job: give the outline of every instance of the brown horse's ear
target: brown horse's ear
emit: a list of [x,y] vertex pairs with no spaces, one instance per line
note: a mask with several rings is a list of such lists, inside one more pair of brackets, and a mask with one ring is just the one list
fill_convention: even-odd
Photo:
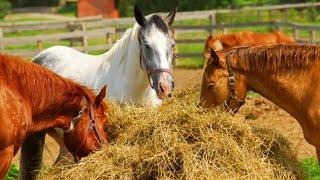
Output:
[[210,52],[211,60],[210,64],[215,65],[219,65],[219,58],[216,52],[211,48],[210,47]]
[[95,105],[98,105],[102,102],[106,95],[107,89],[107,85],[105,85],[100,91],[95,100]]
[[165,20],[170,27],[173,23],[176,15],[177,10],[177,6],[175,9],[168,14],[165,18]]

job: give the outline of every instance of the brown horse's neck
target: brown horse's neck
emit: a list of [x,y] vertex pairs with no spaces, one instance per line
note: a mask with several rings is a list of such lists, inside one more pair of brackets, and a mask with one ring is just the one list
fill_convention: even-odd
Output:
[[43,114],[53,115],[63,111],[70,110],[70,108],[74,108],[80,105],[81,101],[81,97],[84,96],[88,99],[92,99],[92,93],[85,88],[69,80],[65,79],[46,69],[38,65],[29,62],[25,62],[21,59],[17,57],[12,56],[0,55],[0,79],[10,86],[16,89],[31,105],[32,111],[33,116],[40,116]]
[[279,106],[293,116],[300,122],[306,121],[304,119],[311,118],[314,114],[309,109],[320,109],[319,104],[315,102],[319,100],[320,96],[317,95],[320,89],[320,88],[316,85],[320,83],[320,78],[317,71],[320,67],[320,63],[315,63],[314,66],[292,71],[287,71],[280,73],[275,74],[263,73],[244,73],[245,79],[245,84],[248,90],[254,91],[260,94],[272,102]]

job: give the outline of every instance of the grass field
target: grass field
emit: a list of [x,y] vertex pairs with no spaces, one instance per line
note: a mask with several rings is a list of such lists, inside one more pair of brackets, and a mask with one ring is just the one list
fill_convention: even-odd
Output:
[[10,169],[5,178],[5,180],[16,180],[18,179],[18,175],[19,171],[17,166],[16,165],[12,165]]
[[320,169],[319,165],[317,161],[317,159],[313,158],[307,158],[305,159],[304,159],[300,162],[302,170],[306,179],[311,180],[315,180],[320,179]]

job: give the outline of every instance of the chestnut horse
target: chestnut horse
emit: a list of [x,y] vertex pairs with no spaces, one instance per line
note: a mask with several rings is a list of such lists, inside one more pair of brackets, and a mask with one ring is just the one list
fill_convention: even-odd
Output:
[[239,46],[250,46],[265,45],[286,44],[292,44],[295,42],[293,38],[288,36],[282,32],[278,31],[266,33],[260,33],[249,31],[242,31],[244,32],[239,32],[231,34],[224,34],[217,37],[211,36],[211,35],[207,38],[205,46],[205,49],[203,54],[206,61],[210,56],[210,49],[213,50],[217,51],[218,50],[227,49]]
[[26,137],[30,134],[58,127],[65,130],[65,143],[74,156],[80,158],[100,148],[102,144],[107,143],[107,136],[104,130],[104,125],[107,121],[105,113],[107,106],[103,101],[106,91],[106,86],[102,89],[97,97],[88,89],[71,81],[61,77],[50,71],[40,66],[30,62],[26,62],[18,57],[0,54],[0,122],[0,179],[3,179],[10,166],[12,159],[17,152]]
[[320,78],[319,72],[320,66],[320,47],[308,45],[275,45],[271,46],[243,47],[222,51],[211,51],[212,58],[208,61],[204,70],[201,92],[201,103],[204,107],[209,108],[224,104],[226,108],[236,112],[244,102],[248,91],[255,91],[274,103],[292,115],[299,123],[302,127],[305,139],[316,148],[318,158],[320,161]]

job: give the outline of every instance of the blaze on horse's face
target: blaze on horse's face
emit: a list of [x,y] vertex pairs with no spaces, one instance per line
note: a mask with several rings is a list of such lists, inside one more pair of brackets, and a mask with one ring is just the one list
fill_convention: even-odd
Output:
[[[68,132],[64,132],[64,141],[66,146],[71,153],[76,157],[81,158],[86,156],[95,151],[100,149],[103,144],[107,144],[107,135],[105,131],[105,126],[107,122],[107,118],[105,113],[108,111],[108,107],[103,101],[106,94],[106,85],[100,92],[98,96],[96,97],[95,102],[91,105],[87,102],[84,103],[86,108],[84,109],[83,114],[76,124],[74,124],[74,128]],[[96,126],[94,129],[94,123]],[[96,133],[95,129],[98,131]]]
[[[210,50],[210,57],[207,61],[204,69],[202,83],[200,99],[200,105],[206,108],[214,108],[218,106],[224,105],[224,104],[227,99],[231,94],[231,92],[228,83],[229,73],[228,73],[226,60],[224,52],[220,51],[214,52],[216,51]],[[247,92],[246,88],[244,84],[244,77],[239,74],[236,78],[236,90],[239,98],[245,99]],[[231,101],[231,103],[229,106],[230,109],[234,109],[238,104],[238,102]]]
[[171,26],[175,18],[176,10],[172,12],[164,19],[157,15],[152,15],[150,18],[146,19],[143,15],[139,8],[136,6],[134,10],[136,20],[141,27],[138,38],[141,52],[141,61],[141,65],[142,69],[146,70],[149,78],[151,87],[156,91],[158,98],[162,99],[167,96],[170,97],[174,88],[174,84],[171,73],[172,70],[173,50],[175,43],[171,29],[170,25]]

